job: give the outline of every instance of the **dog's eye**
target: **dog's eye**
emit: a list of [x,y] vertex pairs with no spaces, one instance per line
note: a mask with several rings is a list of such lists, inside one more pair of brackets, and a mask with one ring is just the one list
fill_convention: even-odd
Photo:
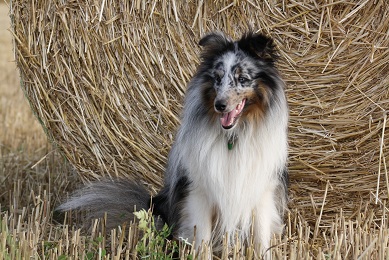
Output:
[[221,77],[218,75],[214,75],[214,79],[216,83],[220,83],[221,81]]
[[245,82],[249,81],[249,79],[243,76],[239,76],[238,81],[243,84],[243,83],[247,83]]

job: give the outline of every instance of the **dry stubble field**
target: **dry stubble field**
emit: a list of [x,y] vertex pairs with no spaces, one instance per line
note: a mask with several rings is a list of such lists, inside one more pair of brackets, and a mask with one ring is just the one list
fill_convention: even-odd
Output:
[[1,210],[9,209],[11,212],[20,210],[24,207],[30,205],[32,196],[40,196],[33,193],[42,190],[49,190],[57,178],[66,178],[62,170],[66,163],[61,158],[50,144],[40,125],[33,114],[25,97],[20,86],[20,81],[13,55],[12,39],[10,30],[10,23],[7,4],[1,3],[0,6],[0,171],[0,198]]
[[[9,11],[7,4],[0,2],[0,9],[0,213],[0,259],[26,259],[30,256],[37,259],[41,253],[38,249],[45,234],[28,229],[22,222],[34,221],[33,219],[27,220],[34,212],[37,214],[35,220],[40,219],[36,227],[40,227],[46,221],[45,217],[50,215],[50,205],[57,205],[59,199],[64,196],[69,183],[75,183],[75,178],[70,180],[69,167],[66,162],[51,145],[41,127],[32,112],[20,86],[20,81],[13,53],[12,40],[10,29]],[[17,230],[10,227],[16,227],[18,221]],[[31,244],[32,239],[36,241]]]

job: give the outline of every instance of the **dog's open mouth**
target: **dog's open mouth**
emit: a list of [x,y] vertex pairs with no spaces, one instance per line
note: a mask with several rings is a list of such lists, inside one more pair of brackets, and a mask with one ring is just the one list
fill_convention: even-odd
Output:
[[242,111],[245,105],[246,99],[243,99],[233,110],[227,113],[223,113],[221,118],[220,119],[221,124],[224,129],[230,129],[234,126]]

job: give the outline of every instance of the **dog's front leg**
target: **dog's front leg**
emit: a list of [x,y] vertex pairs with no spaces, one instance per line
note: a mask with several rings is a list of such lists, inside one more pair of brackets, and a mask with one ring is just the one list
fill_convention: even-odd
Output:
[[257,253],[267,260],[271,259],[270,243],[273,235],[282,232],[282,221],[276,206],[276,202],[274,196],[274,189],[268,189],[263,195],[260,202],[257,207],[254,213],[254,234],[256,245],[256,249]]
[[201,190],[195,190],[190,191],[190,192],[185,202],[183,211],[184,213],[179,233],[182,238],[187,239],[191,242],[195,242],[195,247],[198,248],[201,246],[202,242],[209,243],[211,239],[212,227],[212,210],[213,208],[208,199]]

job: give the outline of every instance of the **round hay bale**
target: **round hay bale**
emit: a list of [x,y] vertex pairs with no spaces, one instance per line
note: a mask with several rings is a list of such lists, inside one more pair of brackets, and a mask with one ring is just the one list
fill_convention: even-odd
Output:
[[291,208],[296,217],[318,227],[330,226],[336,215],[354,216],[362,210],[375,209],[376,216],[382,216],[389,193],[387,165],[389,139],[387,113],[389,106],[389,40],[388,33],[389,19],[388,2],[384,0],[351,2],[341,1],[300,1],[147,1],[88,0],[84,1],[13,0],[11,6],[17,63],[21,73],[22,87],[36,115],[48,135],[85,179],[98,178],[103,175],[118,176],[136,176],[157,187],[161,184],[166,159],[177,126],[186,85],[198,65],[199,39],[207,31],[220,30],[236,38],[250,27],[267,33],[275,39],[281,57],[278,66],[287,85],[287,92],[290,109],[290,148]]

